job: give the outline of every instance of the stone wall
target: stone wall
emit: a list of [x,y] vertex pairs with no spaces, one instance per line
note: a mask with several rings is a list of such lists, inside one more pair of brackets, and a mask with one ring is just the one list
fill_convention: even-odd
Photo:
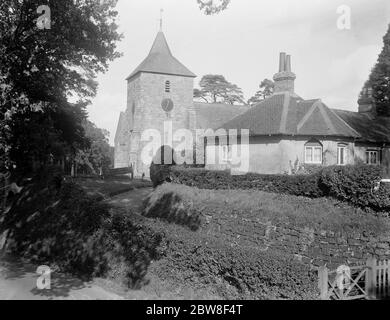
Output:
[[342,264],[353,265],[364,263],[369,256],[374,256],[380,259],[390,259],[390,231],[384,235],[378,236],[374,234],[370,234],[362,230],[345,230],[336,232],[328,230],[318,229],[307,227],[298,227],[285,223],[274,224],[267,221],[262,221],[254,217],[250,219],[246,218],[242,218],[238,216],[206,216],[201,232],[212,233],[216,237],[228,242],[232,245],[257,248],[262,251],[266,251],[270,248],[274,248],[291,255],[296,259],[314,266],[319,266],[326,265],[331,268],[336,267]]

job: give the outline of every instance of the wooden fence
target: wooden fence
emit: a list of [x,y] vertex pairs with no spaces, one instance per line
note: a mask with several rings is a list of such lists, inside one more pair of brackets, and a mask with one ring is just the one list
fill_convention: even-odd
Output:
[[390,261],[388,260],[379,261],[373,257],[367,260],[366,265],[351,267],[345,266],[341,266],[336,270],[331,271],[324,267],[319,267],[319,280],[320,298],[323,300],[347,300],[370,299],[390,299]]

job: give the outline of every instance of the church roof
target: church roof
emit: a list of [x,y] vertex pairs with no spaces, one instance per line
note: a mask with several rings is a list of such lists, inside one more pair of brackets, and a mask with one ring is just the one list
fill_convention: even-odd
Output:
[[333,110],[336,114],[346,122],[353,128],[362,136],[360,140],[370,142],[390,143],[390,117],[374,117],[368,113],[362,113],[354,112],[343,110]]
[[148,55],[144,60],[130,75],[130,76],[125,79],[128,80],[136,75],[141,72],[152,73],[175,75],[183,76],[188,77],[195,77],[197,76],[188,69],[173,56],[167,43],[164,33],[161,30],[157,35],[154,42],[152,47]]
[[242,114],[221,126],[225,129],[249,129],[250,136],[262,135],[323,136],[360,137],[360,134],[356,131],[335,113],[319,100],[304,100],[288,92],[274,95],[259,103]]
[[225,123],[249,110],[249,106],[241,105],[236,105],[217,103],[206,103],[198,102],[194,101],[194,109],[196,116],[196,128],[201,129],[211,129],[215,130],[220,128]]

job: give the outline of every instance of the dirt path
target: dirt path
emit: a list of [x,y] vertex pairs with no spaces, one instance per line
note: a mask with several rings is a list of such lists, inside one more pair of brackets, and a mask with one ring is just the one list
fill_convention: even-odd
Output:
[[142,209],[143,200],[152,192],[153,188],[149,187],[145,188],[142,188],[133,190],[119,195],[111,198],[108,202],[109,203],[115,206],[118,206],[125,209],[130,209],[134,211],[134,213],[141,213]]
[[[51,273],[51,286],[50,290],[39,290],[37,287],[37,280],[39,276],[36,271],[38,266],[26,263],[17,258],[0,255],[0,300],[112,300],[135,299],[150,299],[153,295],[140,291],[134,291],[126,292],[119,286],[109,280],[103,279],[96,279],[90,282],[85,282],[71,275],[55,272]],[[131,210],[136,213],[141,213],[143,199],[152,191],[152,188],[140,188],[119,195],[111,198],[108,202],[112,205]]]
[[47,290],[40,290],[37,286],[37,280],[40,275],[36,273],[37,266],[23,262],[19,259],[7,256],[0,258],[0,300],[123,300],[123,297],[101,286],[94,282],[85,282],[75,277],[61,273],[53,272],[50,277],[50,284],[51,288]]

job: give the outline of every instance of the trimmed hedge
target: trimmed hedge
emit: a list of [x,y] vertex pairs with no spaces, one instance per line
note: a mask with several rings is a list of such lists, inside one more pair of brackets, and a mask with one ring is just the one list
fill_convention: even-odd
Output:
[[326,167],[313,174],[305,175],[265,175],[259,174],[231,175],[229,171],[211,171],[203,169],[192,169],[175,166],[164,169],[163,176],[166,178],[160,180],[160,184],[165,181],[196,187],[200,189],[218,190],[237,189],[247,190],[252,189],[275,193],[288,194],[298,196],[303,196],[312,198],[327,197],[332,197],[362,208],[368,208],[378,211],[390,211],[390,191],[381,185],[377,190],[376,185],[380,180],[384,169],[378,166],[358,165],[355,166],[336,166]]
[[245,190],[252,189],[260,190],[268,192],[289,194],[299,196],[305,196],[315,198],[323,196],[323,193],[319,186],[319,174],[307,175],[264,175],[258,174],[232,175],[227,171],[210,171],[203,169],[183,169],[179,167],[172,167],[170,174],[170,180],[175,183],[196,187],[200,189],[214,189],[218,190],[235,189],[241,189]]

